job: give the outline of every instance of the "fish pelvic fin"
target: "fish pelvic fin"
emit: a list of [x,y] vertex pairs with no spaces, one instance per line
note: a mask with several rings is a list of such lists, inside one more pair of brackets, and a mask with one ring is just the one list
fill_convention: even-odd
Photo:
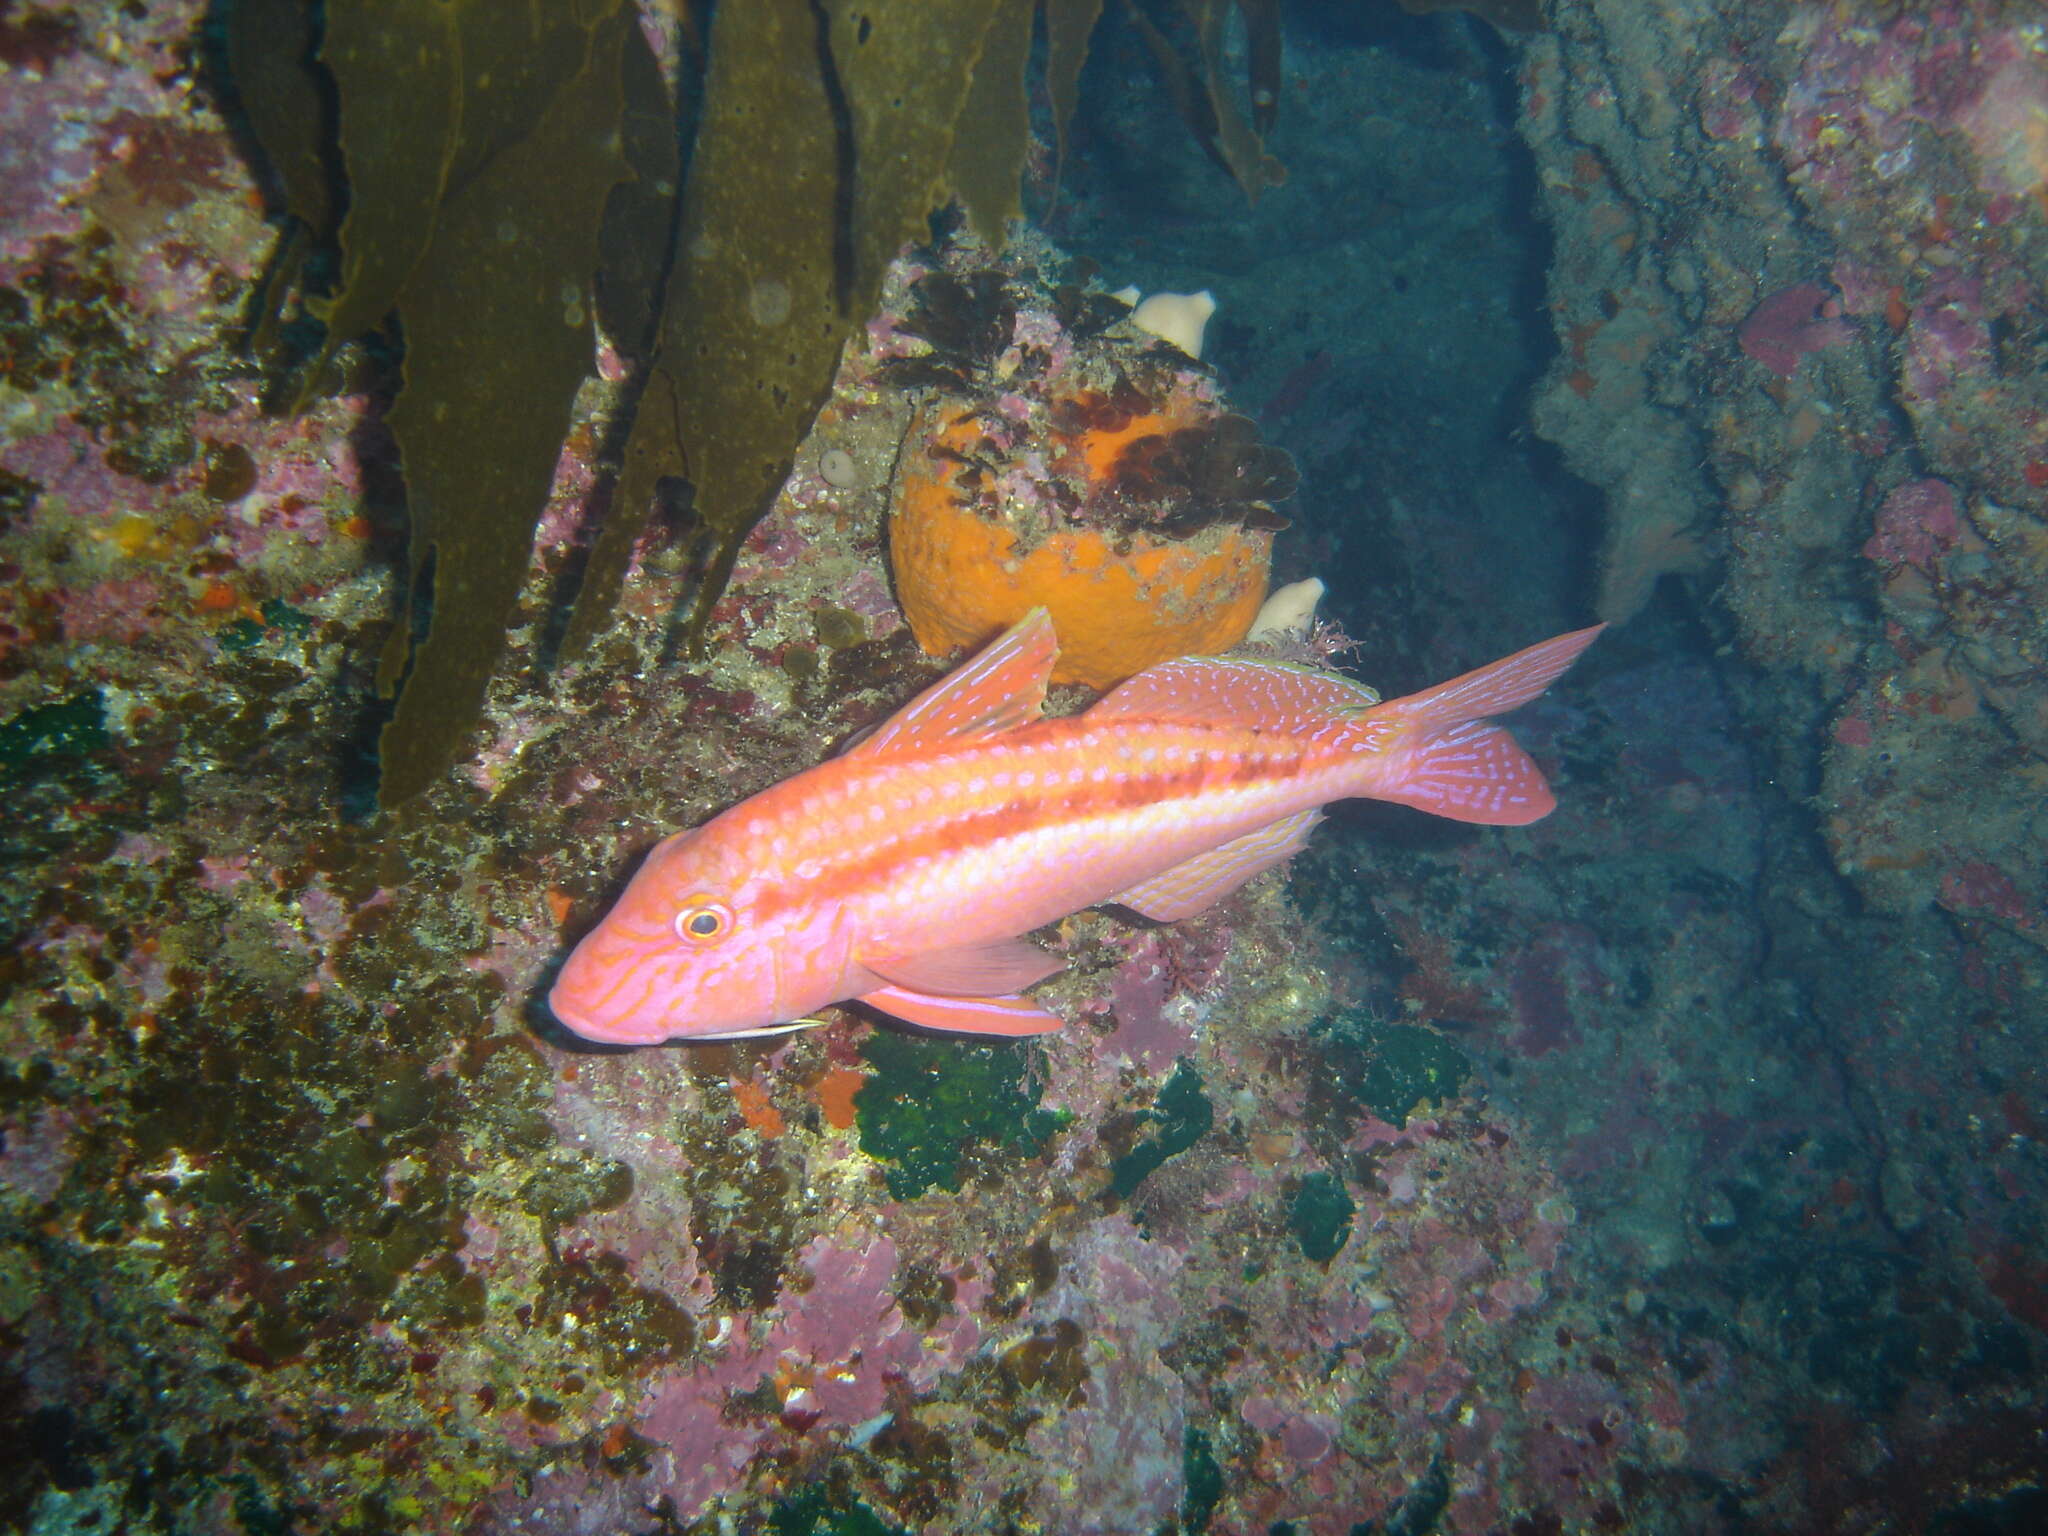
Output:
[[725,1032],[675,1036],[670,1038],[680,1042],[718,1043],[776,1037],[801,1030],[823,1027],[828,1021],[809,1017],[781,1023]]
[[982,997],[1015,994],[1063,970],[1064,960],[1019,938],[987,944],[921,952],[910,955],[859,955],[860,964],[892,986],[921,994],[948,997]]
[[1535,699],[1568,668],[1605,627],[1598,625],[1554,637],[1429,689],[1381,704],[1362,723],[1364,737],[1384,756],[1367,794],[1455,820],[1484,825],[1526,825],[1555,809],[1555,798],[1538,767],[1506,731],[1487,719]]

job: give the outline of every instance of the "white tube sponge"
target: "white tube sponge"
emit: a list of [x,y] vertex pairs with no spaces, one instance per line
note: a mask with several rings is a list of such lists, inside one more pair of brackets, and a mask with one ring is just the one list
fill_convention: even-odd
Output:
[[1277,638],[1283,634],[1306,635],[1312,626],[1316,609],[1327,588],[1320,579],[1310,578],[1275,589],[1266,599],[1246,636],[1247,641]]
[[1216,310],[1215,299],[1207,289],[1193,294],[1155,293],[1137,304],[1130,317],[1133,324],[1177,347],[1192,359],[1200,359],[1206,323]]

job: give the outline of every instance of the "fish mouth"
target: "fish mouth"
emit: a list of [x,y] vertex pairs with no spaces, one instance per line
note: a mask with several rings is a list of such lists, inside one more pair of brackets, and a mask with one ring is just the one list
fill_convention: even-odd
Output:
[[694,1029],[665,1022],[652,1027],[633,1021],[608,1022],[592,1018],[550,994],[549,1007],[556,1019],[576,1036],[592,1043],[615,1045],[653,1045],[667,1043],[720,1043],[772,1038],[823,1026],[825,1019],[804,1018],[778,1023],[729,1029]]
[[548,1007],[556,1019],[577,1037],[598,1044],[638,1046],[697,1041],[715,1043],[770,1038],[823,1026],[826,1020],[808,1017],[782,1022],[724,1028],[714,1024],[696,1028],[667,1019],[651,1024],[635,1018],[603,1019],[580,1008],[559,981],[549,994]]
[[572,989],[559,979],[547,997],[549,1010],[563,1026],[578,1037],[593,1043],[616,1045],[643,1045],[658,1044],[670,1038],[670,1031],[663,1025],[650,1026],[631,1017],[606,1019],[580,1006]]

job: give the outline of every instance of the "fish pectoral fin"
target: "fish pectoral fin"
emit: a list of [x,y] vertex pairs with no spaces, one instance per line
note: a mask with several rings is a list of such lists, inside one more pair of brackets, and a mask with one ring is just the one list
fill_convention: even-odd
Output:
[[1282,819],[1164,871],[1110,899],[1152,920],[1173,922],[1203,912],[1259,874],[1299,852],[1322,817],[1320,809],[1311,809]]
[[923,951],[915,954],[874,956],[862,952],[858,963],[887,982],[913,992],[940,996],[985,997],[1020,992],[1064,968],[1064,960],[1018,938],[988,944]]
[[891,985],[864,994],[856,1000],[898,1019],[925,1028],[947,1032],[1005,1036],[1028,1036],[1059,1029],[1062,1021],[1026,999],[1015,995],[980,997],[934,996]]

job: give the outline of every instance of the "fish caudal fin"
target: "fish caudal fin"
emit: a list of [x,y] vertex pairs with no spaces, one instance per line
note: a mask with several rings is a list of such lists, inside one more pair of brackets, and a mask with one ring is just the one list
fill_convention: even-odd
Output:
[[1506,732],[1487,719],[1533,700],[1561,675],[1605,627],[1595,626],[1557,636],[1423,692],[1390,701],[1371,712],[1373,722],[1399,726],[1407,738],[1392,748],[1397,770],[1367,791],[1373,798],[1391,801],[1464,822],[1491,825],[1523,825],[1539,819],[1555,808],[1555,799],[1536,764]]
[[1502,728],[1482,722],[1434,730],[1406,749],[1399,778],[1370,791],[1371,797],[1410,806],[1446,818],[1475,824],[1513,826],[1536,822],[1555,808],[1555,799],[1538,767]]

